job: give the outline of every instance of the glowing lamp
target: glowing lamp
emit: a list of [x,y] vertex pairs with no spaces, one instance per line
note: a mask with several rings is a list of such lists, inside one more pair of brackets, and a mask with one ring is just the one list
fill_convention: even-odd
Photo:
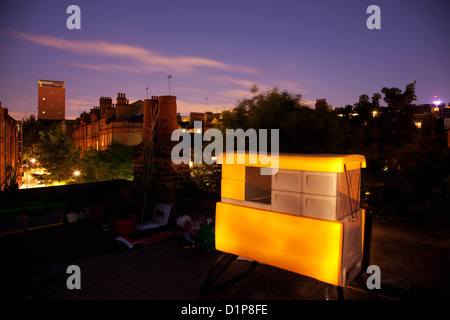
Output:
[[76,177],[80,175],[80,171],[77,170],[73,172],[73,175]]

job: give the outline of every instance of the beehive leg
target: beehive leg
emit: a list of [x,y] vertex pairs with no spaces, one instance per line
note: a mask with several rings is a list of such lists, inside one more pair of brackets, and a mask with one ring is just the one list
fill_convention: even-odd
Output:
[[324,290],[324,295],[326,300],[330,300],[330,288],[335,287],[336,287],[337,292],[337,296],[338,300],[344,300],[343,289],[343,287],[339,286],[334,286],[330,284],[327,284]]
[[252,263],[248,270],[246,271],[215,287],[213,287],[214,282],[228,269],[233,262],[237,261],[238,256],[233,254],[225,253],[220,255],[216,262],[212,267],[201,289],[201,295],[203,296],[210,292],[226,285],[232,282],[237,280],[253,271],[255,267],[259,264],[257,261],[252,261]]

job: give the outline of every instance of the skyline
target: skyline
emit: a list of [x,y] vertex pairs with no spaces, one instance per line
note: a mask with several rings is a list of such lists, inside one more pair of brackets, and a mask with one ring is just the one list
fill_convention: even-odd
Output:
[[[250,87],[255,83],[262,91],[274,87],[301,95],[306,105],[313,106],[316,100],[325,98],[332,107],[340,107],[356,103],[360,95],[379,93],[383,87],[396,87],[403,91],[408,83],[416,81],[417,104],[432,103],[435,96],[447,105],[450,101],[450,89],[448,77],[450,66],[448,33],[450,29],[450,21],[446,15],[450,8],[450,4],[444,0],[424,1],[355,1],[231,1],[94,1],[78,0],[74,2],[48,0],[19,2],[5,1],[0,4],[0,40],[2,44],[0,90],[0,100],[16,120],[37,111],[37,79],[65,81],[66,95],[66,119],[72,119],[98,105],[98,99],[103,96],[111,97],[114,102],[119,92],[125,93],[130,103],[148,97],[157,96],[169,94],[169,75],[171,94],[177,97],[178,111],[182,114],[207,111],[218,112],[236,107],[238,101],[251,96]],[[379,5],[381,12],[381,29],[370,30],[365,26],[369,15],[365,11],[372,4]],[[65,10],[73,3],[81,8],[81,29],[68,30],[66,22],[70,16]]]

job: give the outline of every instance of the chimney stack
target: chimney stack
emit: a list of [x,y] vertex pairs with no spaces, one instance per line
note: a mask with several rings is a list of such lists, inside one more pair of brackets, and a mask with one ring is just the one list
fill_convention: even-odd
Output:
[[[151,99],[145,99],[144,101],[143,120],[143,140],[148,140],[151,136],[151,130],[154,130],[153,132],[156,136],[157,131],[157,122],[155,118],[157,113],[158,103],[158,98],[152,95]],[[154,129],[153,128],[153,124],[156,128]]]
[[177,115],[177,111],[176,96],[159,96],[158,101],[159,114],[158,119],[158,140],[170,140],[173,131],[178,128]]

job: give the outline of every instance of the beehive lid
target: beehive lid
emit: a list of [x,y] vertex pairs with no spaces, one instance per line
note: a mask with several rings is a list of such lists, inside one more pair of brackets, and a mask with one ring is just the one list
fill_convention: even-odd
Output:
[[279,154],[278,157],[268,155],[266,156],[255,153],[241,152],[237,152],[233,153],[224,153],[219,155],[217,163],[224,165],[241,165],[268,168],[273,168],[291,170],[316,171],[319,172],[343,172],[346,170],[352,170],[366,167],[366,160],[363,155],[355,154]]

